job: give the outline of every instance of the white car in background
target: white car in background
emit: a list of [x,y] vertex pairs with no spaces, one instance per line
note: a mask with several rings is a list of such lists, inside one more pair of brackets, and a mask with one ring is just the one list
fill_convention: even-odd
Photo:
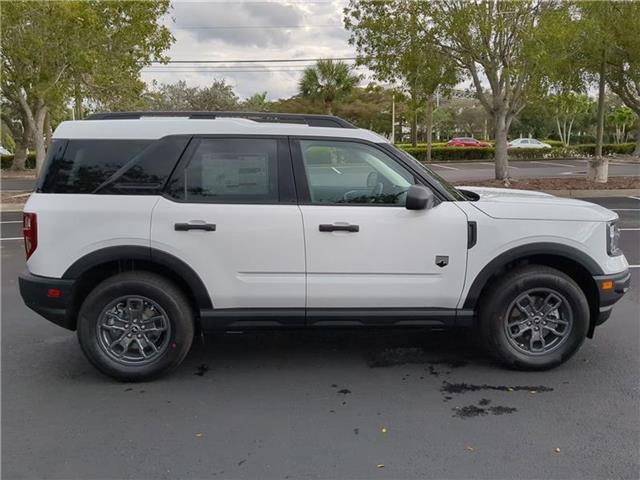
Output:
[[12,155],[12,153],[1,145],[0,146],[0,155],[4,156],[7,155]]
[[520,148],[543,149],[548,149],[553,148],[549,144],[541,142],[538,140],[530,138],[518,138],[508,143],[508,148]]

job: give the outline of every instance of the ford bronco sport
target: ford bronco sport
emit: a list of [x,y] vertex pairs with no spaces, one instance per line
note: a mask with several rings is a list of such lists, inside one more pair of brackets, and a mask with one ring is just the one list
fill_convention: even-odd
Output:
[[36,188],[25,206],[23,228],[28,271],[20,277],[20,292],[27,306],[49,320],[76,333],[83,352],[99,370],[120,380],[137,381],[156,377],[180,364],[189,351],[195,331],[291,327],[475,327],[487,350],[507,366],[523,369],[547,369],[567,360],[607,317],[630,283],[628,264],[618,247],[617,214],[597,205],[536,192],[486,188],[454,188],[427,167],[380,136],[332,116],[214,112],[129,112],[95,114],[83,121],[64,122],[57,128]]

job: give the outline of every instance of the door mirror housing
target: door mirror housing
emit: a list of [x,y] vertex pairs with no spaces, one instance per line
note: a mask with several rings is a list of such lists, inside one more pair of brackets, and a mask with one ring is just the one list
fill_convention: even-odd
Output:
[[411,210],[419,210],[430,209],[435,206],[435,197],[432,191],[428,188],[422,185],[413,185],[408,188],[406,199],[406,209]]

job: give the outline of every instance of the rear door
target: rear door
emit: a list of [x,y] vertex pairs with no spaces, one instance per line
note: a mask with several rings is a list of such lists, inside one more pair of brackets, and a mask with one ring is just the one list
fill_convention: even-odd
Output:
[[[296,202],[289,148],[286,138],[266,137],[234,137],[216,136],[193,139],[152,214],[151,247],[165,251],[183,260],[196,271],[207,287],[217,316],[229,313],[221,322],[239,324],[251,322],[272,312],[270,322],[304,324],[305,270],[304,243],[301,214]],[[240,321],[229,321],[233,317]]]

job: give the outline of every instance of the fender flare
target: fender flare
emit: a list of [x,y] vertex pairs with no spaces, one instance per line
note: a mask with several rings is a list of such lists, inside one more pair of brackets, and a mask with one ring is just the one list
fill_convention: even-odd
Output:
[[465,299],[463,308],[468,309],[472,309],[476,306],[479,296],[487,282],[493,275],[497,271],[509,263],[516,260],[538,255],[549,255],[566,258],[580,265],[588,271],[593,276],[605,274],[596,261],[587,254],[575,248],[566,245],[548,242],[541,242],[539,243],[527,244],[513,248],[504,252],[489,262],[477,275],[473,281]]
[[204,283],[196,272],[182,260],[164,251],[149,247],[124,245],[103,248],[90,253],[76,260],[65,272],[61,278],[66,279],[76,279],[90,269],[105,263],[124,260],[141,260],[155,264],[171,271],[185,282],[191,291],[200,309],[213,308],[212,301]]

